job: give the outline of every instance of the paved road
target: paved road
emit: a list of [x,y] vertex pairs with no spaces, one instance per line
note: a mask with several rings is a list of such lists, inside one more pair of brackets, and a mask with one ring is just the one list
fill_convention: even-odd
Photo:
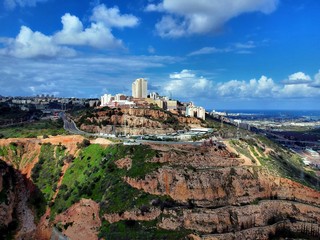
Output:
[[69,132],[73,134],[86,135],[93,135],[95,134],[85,132],[81,130],[78,129],[74,121],[73,120],[69,120],[62,111],[60,114],[60,116],[62,119],[64,123],[64,129]]

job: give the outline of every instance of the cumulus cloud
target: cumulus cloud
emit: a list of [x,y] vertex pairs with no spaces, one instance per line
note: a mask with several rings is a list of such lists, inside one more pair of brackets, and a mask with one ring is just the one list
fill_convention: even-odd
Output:
[[273,12],[276,8],[279,0],[241,0],[243,1],[226,0],[222,1],[218,0],[191,0],[187,1],[183,0],[164,0],[158,4],[150,4],[144,9],[147,11],[158,11],[166,13],[156,25],[156,30],[161,37],[180,37],[195,34],[202,34],[215,31],[225,24],[227,21],[244,13],[255,12],[257,11],[266,14]]
[[7,40],[7,48],[1,49],[0,53],[11,56],[21,58],[46,57],[63,56],[67,56],[67,57],[75,55],[75,51],[69,48],[62,46],[57,45],[50,36],[47,36],[39,32],[34,32],[29,28],[25,26],[22,26],[18,35],[15,39],[11,39]]
[[299,72],[289,75],[288,79],[284,81],[284,83],[289,84],[303,84],[307,83],[311,81],[311,77],[302,72]]
[[125,14],[121,15],[118,7],[109,8],[109,9],[103,4],[96,6],[93,10],[93,15],[91,16],[91,20],[96,22],[100,22],[104,24],[105,26],[110,27],[116,27],[120,28],[127,27],[133,27],[138,25],[140,20],[136,17],[130,14]]
[[112,35],[111,30],[104,25],[100,22],[95,23],[91,23],[91,26],[83,30],[83,25],[81,21],[75,16],[71,15],[67,12],[62,18],[63,29],[54,35],[54,39],[58,44],[67,45],[84,45],[93,47],[97,48],[101,48],[105,47],[107,48],[121,46],[122,42],[118,40]]
[[176,98],[181,97],[179,98],[191,97],[189,98],[198,97],[203,97],[208,96],[213,87],[212,82],[207,79],[203,77],[197,77],[195,73],[194,73],[190,70],[185,69],[180,72],[177,72],[169,75],[170,80],[163,85],[163,89],[164,93],[168,95],[172,95]]
[[293,84],[286,84],[281,90],[279,96],[277,97],[292,98],[302,98],[315,97],[320,96],[320,92],[319,89],[317,89],[307,84],[301,84],[297,85]]
[[20,32],[16,38],[6,39],[4,43],[4,48],[0,49],[0,54],[5,54],[11,56],[22,58],[47,57],[58,57],[74,56],[76,52],[69,47],[74,46],[88,46],[96,48],[112,49],[117,48],[124,48],[121,40],[115,38],[111,31],[113,27],[123,28],[124,27],[132,27],[138,25],[138,19],[132,15],[121,15],[119,9],[116,7],[108,9],[104,4],[94,7],[91,19],[92,21],[88,27],[84,27],[83,24],[78,17],[67,13],[61,18],[62,26],[62,30],[56,32],[55,34],[47,36],[40,32],[34,32],[26,26],[22,26]]
[[320,69],[316,75],[315,73],[314,80],[311,84],[310,82],[310,86],[318,88],[320,88]]
[[267,78],[266,76],[263,76],[259,79],[252,79],[248,82],[246,81],[232,80],[225,83],[222,83],[218,84],[217,93],[221,96],[231,97],[252,98],[271,97],[277,94],[279,90],[279,88],[274,82],[271,78]]
[[4,5],[7,9],[11,10],[19,6],[20,7],[33,7],[37,5],[37,3],[45,2],[49,0],[4,0]]
[[[288,76],[289,81],[299,81],[299,84],[294,84],[290,82],[283,82],[283,84],[276,83],[270,78],[263,76],[259,79],[253,79],[246,81],[233,80],[223,83],[219,83],[217,87],[217,94],[223,97],[244,98],[285,98],[301,98],[320,97],[320,92],[317,88],[317,82],[320,78],[320,71],[316,76],[313,82],[310,77],[302,72],[296,73]],[[319,78],[317,81],[317,76]]]
[[[195,100],[200,99],[210,99],[218,96],[223,99],[237,99],[242,100],[275,99],[316,98],[320,97],[320,92],[318,87],[320,87],[320,70],[315,76],[314,80],[299,84],[288,84],[279,82],[275,82],[272,78],[265,76],[248,80],[232,80],[225,82],[216,82],[203,77],[199,77],[194,71],[185,69],[180,72],[176,72],[169,75],[169,80],[162,83],[162,88],[163,93],[175,96],[173,98]],[[292,74],[288,78],[292,78],[294,74]],[[308,80],[308,75],[304,74]]]

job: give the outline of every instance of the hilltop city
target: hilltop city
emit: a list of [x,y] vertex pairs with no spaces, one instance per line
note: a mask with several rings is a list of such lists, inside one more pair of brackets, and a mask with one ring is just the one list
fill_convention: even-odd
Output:
[[205,109],[199,106],[195,106],[192,102],[188,103],[182,103],[176,100],[173,100],[166,96],[161,96],[156,92],[152,92],[148,94],[148,83],[146,79],[140,78],[135,80],[132,84],[132,96],[127,96],[120,93],[113,96],[110,94],[104,94],[101,98],[101,107],[107,106],[110,107],[118,107],[125,108],[144,107],[157,106],[164,110],[176,112],[179,109],[185,116],[196,117],[205,120]]

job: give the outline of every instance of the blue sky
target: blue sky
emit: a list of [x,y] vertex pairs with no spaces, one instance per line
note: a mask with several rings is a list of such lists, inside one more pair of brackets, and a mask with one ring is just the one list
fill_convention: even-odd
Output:
[[64,97],[98,97],[105,93],[120,93],[131,94],[131,84],[134,79],[143,77],[148,79],[149,89],[182,101],[192,101],[209,109],[320,109],[320,2],[316,0],[190,0],[85,1],[67,0],[3,0],[0,6],[0,96],[31,96],[44,93]]

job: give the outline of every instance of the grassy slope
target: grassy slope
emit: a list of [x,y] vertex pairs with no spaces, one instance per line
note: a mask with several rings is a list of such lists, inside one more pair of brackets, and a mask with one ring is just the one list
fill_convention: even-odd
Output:
[[[319,180],[312,173],[308,172],[304,169],[304,165],[301,158],[296,154],[287,149],[285,149],[276,143],[262,136],[256,136],[255,138],[238,140],[234,140],[230,141],[237,150],[239,152],[252,159],[252,157],[249,152],[248,149],[254,150],[253,153],[258,159],[262,165],[268,169],[272,174],[278,175],[282,177],[291,179],[298,182],[315,189],[319,190]],[[273,150],[270,154],[265,154],[264,152],[267,147]],[[255,151],[253,147],[259,152],[259,154]]]
[[[120,213],[132,209],[147,208],[151,207],[151,200],[157,199],[161,201],[171,201],[169,197],[161,197],[152,195],[138,190],[132,187],[123,181],[124,176],[139,178],[161,166],[161,164],[145,162],[149,159],[156,155],[156,151],[147,146],[130,146],[116,145],[105,148],[99,145],[93,144],[82,150],[79,156],[73,162],[65,174],[59,193],[51,210],[51,219],[53,219],[54,215],[63,211],[82,198],[89,198],[94,200],[99,203],[101,208],[100,212],[101,216],[106,213]],[[125,231],[133,231],[140,237],[145,235],[145,233],[151,231],[151,236],[164,236],[167,240],[170,235],[177,236],[177,233],[160,230],[156,226],[156,221],[146,224],[134,221],[130,223],[124,222],[111,224],[104,222],[100,232],[100,237],[105,237],[108,239],[123,239],[127,236]],[[130,157],[134,163],[130,170],[118,169],[114,162],[126,156]],[[181,234],[187,234],[182,231]]]
[[[32,179],[36,185],[42,192],[47,202],[49,202],[52,198],[57,186],[57,182],[58,182],[63,164],[65,153],[63,146],[56,146],[49,144],[43,144],[41,147],[41,151],[39,157],[39,161],[35,166],[32,171]],[[56,154],[53,152],[56,151]]]

